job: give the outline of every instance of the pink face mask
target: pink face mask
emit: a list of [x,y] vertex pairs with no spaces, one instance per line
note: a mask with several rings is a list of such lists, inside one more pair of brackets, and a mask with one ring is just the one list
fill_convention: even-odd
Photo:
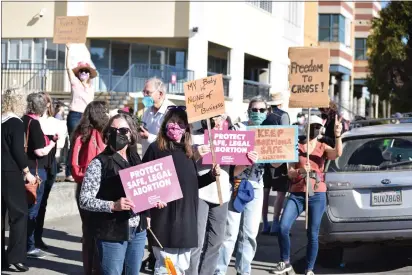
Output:
[[81,72],[79,75],[80,80],[84,81],[85,80],[89,79],[89,73]]
[[166,134],[171,140],[176,142],[180,142],[186,130],[185,128],[181,128],[181,127],[179,124],[175,123],[168,123],[166,127]]

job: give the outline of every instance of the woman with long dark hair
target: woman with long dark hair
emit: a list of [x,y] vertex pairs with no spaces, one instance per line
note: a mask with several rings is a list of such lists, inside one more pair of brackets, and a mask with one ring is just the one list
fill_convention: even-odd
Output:
[[97,274],[99,269],[94,237],[91,231],[90,220],[91,213],[89,211],[80,209],[79,198],[83,180],[87,167],[91,161],[93,159],[104,150],[106,146],[103,140],[103,130],[109,120],[107,113],[108,112],[106,102],[102,101],[92,101],[86,108],[81,120],[79,124],[76,128],[72,136],[72,149],[73,147],[71,164],[72,170],[72,175],[77,183],[76,198],[82,222],[82,232],[83,230],[82,247],[83,265],[85,274]]
[[[321,221],[327,205],[327,200],[326,196],[327,186],[324,179],[324,168],[326,160],[334,160],[342,155],[342,139],[341,141],[342,127],[341,120],[336,115],[334,119],[336,123],[334,127],[335,147],[333,148],[318,139],[323,122],[321,118],[317,116],[311,116],[305,127],[305,132],[307,132],[308,123],[310,132],[308,137],[309,141],[303,140],[298,143],[299,153],[299,158],[297,163],[290,164],[288,174],[288,176],[291,181],[290,194],[282,215],[280,223],[280,228],[278,237],[280,253],[280,262],[276,264],[274,270],[270,273],[279,274],[284,274],[292,269],[290,262],[290,238],[289,233],[291,228],[295,221],[303,211],[309,211],[309,217],[307,233],[308,243],[306,249],[306,268],[305,275],[314,275],[313,271],[318,252],[318,238]],[[306,199],[305,194],[306,188],[306,184],[310,184],[311,188],[315,193],[308,198],[308,209],[305,209]],[[310,172],[310,183],[305,182],[307,179],[306,174]],[[309,154],[309,164],[308,161],[308,152]]]
[[132,210],[133,202],[127,198],[118,171],[141,164],[141,160],[137,152],[136,144],[138,135],[135,123],[130,115],[118,114],[111,118],[103,132],[104,140],[107,145],[106,149],[90,162],[85,175],[80,194],[80,205],[82,209],[90,211],[90,225],[93,229],[97,245],[101,271],[103,275],[121,275],[124,269],[124,274],[133,275],[139,275],[146,239],[146,228],[151,225],[148,211],[135,214]]
[[192,145],[191,132],[186,111],[184,106],[169,106],[166,114],[160,128],[156,141],[150,145],[145,154],[142,162],[148,162],[172,155],[180,186],[183,194],[183,198],[169,203],[164,209],[152,209],[150,213],[152,218],[152,230],[164,248],[163,251],[152,238],[153,250],[156,259],[155,270],[155,275],[168,274],[165,264],[165,257],[171,258],[174,263],[178,274],[185,274],[185,270],[189,269],[191,249],[198,246],[197,215],[199,199],[198,193],[200,188],[215,182],[216,176],[220,171],[219,166],[215,166],[207,173],[201,176],[198,176]]

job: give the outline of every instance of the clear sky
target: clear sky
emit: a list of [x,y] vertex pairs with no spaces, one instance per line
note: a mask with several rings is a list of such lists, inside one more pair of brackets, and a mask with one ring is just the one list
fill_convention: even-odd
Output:
[[381,4],[382,8],[386,7],[386,5],[391,1],[381,1]]

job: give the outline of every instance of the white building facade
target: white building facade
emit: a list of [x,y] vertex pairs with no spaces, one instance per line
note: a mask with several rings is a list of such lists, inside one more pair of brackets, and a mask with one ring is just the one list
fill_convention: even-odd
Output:
[[[270,2],[262,1],[230,2],[221,1],[215,2],[28,2],[24,3],[14,2],[3,3],[2,26],[3,30],[2,45],[3,89],[13,78],[25,82],[32,81],[29,86],[36,86],[38,81],[42,83],[41,89],[51,92],[68,92],[69,88],[64,80],[64,68],[65,46],[52,44],[54,17],[64,15],[89,15],[89,23],[86,46],[90,52],[92,61],[100,73],[95,85],[98,91],[111,91],[125,94],[141,90],[145,79],[154,76],[161,77],[168,84],[172,100],[184,103],[183,82],[216,74],[223,74],[224,78],[227,112],[236,119],[244,118],[248,100],[257,94],[269,98],[269,91],[278,92],[288,90],[288,47],[303,46],[304,3],[295,1],[289,2]],[[41,81],[23,80],[15,75],[29,71],[36,75],[36,70],[48,70],[47,84]],[[44,13],[42,17],[38,16],[41,9]]]

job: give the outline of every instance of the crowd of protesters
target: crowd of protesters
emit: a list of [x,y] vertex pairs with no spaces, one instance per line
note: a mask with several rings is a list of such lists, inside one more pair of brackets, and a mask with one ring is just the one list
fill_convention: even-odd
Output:
[[[326,187],[323,177],[323,170],[326,159],[335,159],[342,154],[341,134],[345,125],[337,113],[336,104],[321,110],[322,117],[298,114],[297,123],[299,130],[299,162],[291,164],[258,164],[258,152],[253,151],[246,153],[252,165],[223,166],[202,164],[202,157],[210,152],[210,147],[204,144],[203,134],[208,122],[203,120],[198,130],[189,124],[185,106],[177,106],[168,100],[165,84],[158,78],[148,79],[143,90],[143,102],[145,109],[141,122],[136,122],[130,109],[121,110],[110,116],[107,104],[102,101],[94,101],[94,92],[91,79],[97,75],[95,69],[88,63],[80,62],[72,69],[68,58],[67,68],[72,90],[72,99],[65,123],[63,105],[54,105],[49,95],[43,92],[26,94],[13,88],[3,92],[2,111],[2,220],[7,209],[11,229],[6,253],[4,243],[4,226],[2,232],[2,270],[12,266],[19,271],[27,271],[26,257],[45,258],[48,246],[41,240],[48,198],[56,178],[57,170],[56,151],[64,147],[66,136],[70,135],[70,147],[66,163],[66,179],[77,183],[76,197],[82,224],[82,255],[84,274],[121,275],[137,275],[142,268],[152,270],[156,275],[169,274],[165,259],[171,259],[178,274],[226,275],[233,252],[236,258],[235,268],[238,274],[251,274],[251,265],[257,249],[257,238],[261,220],[263,220],[262,234],[278,236],[281,257],[271,273],[282,274],[290,270],[290,227],[305,208],[306,173],[316,173],[320,181],[309,182],[314,195],[309,197],[309,207],[312,214],[308,229],[307,263],[306,274],[312,275],[317,255],[320,220],[326,208]],[[133,213],[133,202],[125,196],[119,174],[119,170],[172,155],[184,198],[168,203],[158,202],[154,208],[140,213]],[[248,121],[233,123],[227,113],[209,119],[213,130],[246,130],[248,126],[271,125],[290,125],[289,115],[284,109],[286,99],[284,93],[276,93],[270,102],[259,96],[250,100],[247,110]],[[273,222],[267,221],[269,194],[271,190],[277,191]],[[223,204],[219,203],[215,181],[219,175]],[[149,257],[143,262],[144,251],[147,237],[149,242]],[[34,193],[28,192],[31,185],[37,186]],[[310,123],[310,135],[306,135],[308,125],[307,118]],[[142,146],[142,155],[138,155],[138,146]],[[307,151],[311,160],[307,166]],[[154,233],[148,235],[147,229]]]

